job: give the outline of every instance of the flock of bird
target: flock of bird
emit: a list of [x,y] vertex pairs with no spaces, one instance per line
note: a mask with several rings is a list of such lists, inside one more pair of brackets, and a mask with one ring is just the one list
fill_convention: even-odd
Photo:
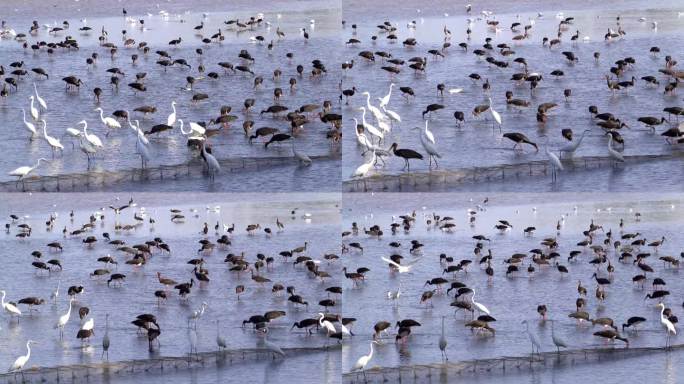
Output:
[[[68,162],[69,142],[87,158],[88,165],[102,154],[117,150],[126,157],[139,157],[142,169],[151,162],[166,163],[164,151],[169,138],[180,137],[187,141],[189,155],[203,158],[210,178],[220,171],[220,158],[230,157],[229,153],[216,155],[208,142],[225,143],[231,127],[241,123],[244,134],[244,141],[231,141],[229,145],[250,145],[261,139],[266,150],[280,143],[285,156],[293,156],[307,166],[313,161],[306,153],[313,143],[328,140],[334,147],[341,137],[341,116],[333,110],[337,107],[326,98],[325,92],[303,94],[298,87],[303,84],[307,87],[324,90],[328,71],[323,60],[312,57],[317,53],[308,48],[309,31],[304,28],[291,35],[280,28],[281,15],[273,25],[260,14],[246,19],[210,20],[205,13],[199,26],[188,26],[184,16],[161,13],[137,18],[127,15],[124,9],[120,37],[103,27],[98,31],[82,20],[83,26],[76,28],[67,23],[41,26],[35,21],[25,28],[13,28],[4,21],[0,29],[0,40],[11,48],[0,68],[1,100],[22,119],[16,130],[6,133],[6,137],[46,141],[52,154],[44,154],[34,163],[8,172],[22,181],[47,162]],[[188,43],[180,37],[168,42],[168,47],[154,47],[143,40],[151,21],[163,24],[179,23],[178,32],[195,38]],[[46,111],[58,99],[60,112],[74,116],[71,127],[51,125]],[[64,98],[84,103],[92,112],[81,118],[74,105],[62,105]],[[128,139],[131,148],[112,148],[108,142],[119,141],[125,135],[135,135],[135,140]],[[198,117],[198,105],[215,105],[216,114]],[[62,92],[43,91],[48,83],[61,81],[66,85]],[[63,73],[51,73],[40,64],[53,66],[64,61]],[[226,105],[225,99],[245,96],[241,107]],[[80,96],[83,91],[93,93],[87,102]],[[218,62],[207,62],[205,56],[223,58]],[[307,100],[303,105],[292,106],[299,100]],[[133,33],[141,38],[135,41]]]
[[[653,56],[652,64],[628,56],[612,63],[603,61],[600,50],[585,58],[578,42],[589,42],[591,37],[581,34],[574,18],[558,14],[555,19],[545,19],[542,14],[525,21],[519,16],[510,24],[510,39],[504,36],[503,21],[487,10],[478,15],[468,5],[465,41],[454,44],[448,25],[444,22],[442,44],[420,42],[414,37],[421,28],[435,29],[439,20],[407,23],[406,27],[387,21],[378,24],[369,36],[359,36],[371,30],[369,26],[351,25],[351,36],[344,42],[348,50],[364,49],[343,64],[340,101],[360,100],[347,108],[353,122],[357,145],[365,161],[352,172],[350,178],[360,178],[377,168],[376,172],[381,174],[388,157],[396,156],[404,161],[404,170],[410,171],[411,163],[427,161],[427,169],[439,167],[438,158],[463,156],[458,148],[453,148],[452,136],[469,127],[477,131],[483,130],[482,119],[491,121],[492,133],[498,129],[500,139],[510,141],[517,156],[523,155],[525,146],[531,147],[536,155],[542,146],[554,177],[564,169],[563,156],[570,157],[578,150],[586,134],[605,137],[607,150],[602,154],[616,165],[625,161],[625,141],[621,131],[634,121],[652,135],[663,125],[659,134],[673,149],[684,142],[684,124],[679,124],[679,116],[684,114],[684,107],[653,108],[650,116],[619,115],[587,105],[590,124],[580,123],[578,113],[563,110],[573,103],[573,90],[564,86],[583,87],[601,83],[591,78],[599,76],[607,84],[605,98],[611,98],[613,106],[637,86],[647,88],[649,98],[662,98],[666,104],[672,102],[684,73],[677,69],[676,51],[660,58],[661,48],[654,45],[643,57]],[[601,18],[608,32],[604,36],[604,45],[628,44],[622,17],[610,20]],[[534,141],[529,132],[516,129],[523,119],[536,119],[537,134],[544,142]],[[466,60],[483,69],[478,73],[461,73],[458,68],[444,68]],[[539,24],[556,22],[556,36],[539,36],[534,33]],[[389,81],[388,89],[374,89],[354,82],[366,82],[369,76]],[[586,77],[576,65],[580,61],[594,61],[598,75]],[[522,57],[516,48],[541,51],[539,57]],[[447,124],[441,119],[432,124],[433,115],[453,114],[453,123]],[[544,74],[535,68],[548,65],[551,59],[560,68]],[[486,34],[480,37],[473,34],[473,28],[486,24]],[[494,77],[510,76],[510,83],[498,84]],[[407,148],[401,141],[412,143],[418,141],[421,148]],[[400,115],[392,105],[410,113],[409,117]],[[561,116],[547,129],[547,123],[555,115]],[[441,135],[449,137],[449,144],[440,144]],[[555,134],[562,144],[549,144]],[[424,126],[413,127],[415,120],[424,121]],[[504,122],[503,109],[512,119]],[[470,112],[461,108],[472,103]],[[529,97],[516,97],[525,93],[529,88]],[[537,90],[544,84],[543,97]],[[462,145],[475,146],[479,144],[471,142]]]
[[[357,327],[357,336],[350,341],[361,347],[370,342],[370,353],[361,357],[351,368],[352,372],[365,370],[378,346],[393,340],[402,355],[408,354],[413,343],[423,354],[428,346],[438,346],[445,361],[449,342],[461,355],[468,338],[496,340],[498,314],[505,317],[504,339],[508,341],[518,322],[529,340],[534,355],[550,344],[559,352],[561,348],[579,349],[595,347],[590,339],[602,339],[608,342],[622,341],[627,348],[634,338],[640,346],[644,344],[669,347],[677,333],[676,308],[666,302],[682,298],[668,278],[675,278],[684,254],[673,256],[668,252],[679,246],[665,236],[640,228],[641,214],[630,209],[629,217],[592,219],[582,225],[574,217],[579,212],[559,212],[554,228],[523,227],[508,218],[499,219],[491,230],[485,230],[479,223],[493,205],[488,199],[467,209],[464,218],[417,211],[391,216],[391,222],[374,224],[371,220],[382,217],[389,218],[389,212],[366,214],[364,227],[356,221],[342,233],[347,288],[379,309],[363,314],[364,332]],[[501,309],[477,299],[483,291],[508,306]],[[544,329],[550,322],[551,332],[548,342],[543,341],[535,328]],[[561,326],[572,333],[572,340],[556,331]],[[529,280],[529,289],[513,284],[519,279]],[[578,234],[565,229],[570,219],[574,228],[583,228]],[[643,305],[628,304],[630,295],[636,295]],[[345,316],[362,315],[352,308],[345,307]],[[513,299],[510,295],[518,295],[522,300]],[[458,240],[451,240],[449,236],[460,236]],[[547,293],[549,289],[556,291],[552,296]],[[386,347],[382,353],[392,353]],[[523,215],[522,208],[514,211]]]
[[[35,281],[28,290],[0,290],[4,317],[11,327],[34,327],[25,322],[47,317],[56,330],[37,330],[31,335],[43,352],[51,347],[41,346],[74,337],[80,341],[83,353],[98,347],[91,339],[100,336],[102,359],[108,361],[110,350],[123,352],[132,348],[124,344],[119,329],[147,340],[150,354],[159,353],[165,329],[169,331],[168,340],[178,337],[178,330],[187,327],[190,358],[198,354],[198,333],[214,331],[214,320],[205,320],[206,310],[224,311],[228,302],[231,314],[216,315],[216,346],[219,351],[229,348],[236,333],[253,334],[258,346],[279,358],[286,356],[284,349],[266,336],[274,332],[282,332],[306,345],[320,346],[332,339],[341,340],[343,335],[351,335],[349,329],[354,319],[341,318],[341,287],[335,284],[340,275],[336,254],[313,255],[324,243],[312,248],[308,240],[286,249],[275,251],[278,238],[301,239],[299,235],[289,235],[287,225],[299,234],[304,221],[312,219],[311,214],[295,208],[269,224],[264,222],[248,224],[241,228],[221,222],[221,206],[207,207],[205,220],[216,219],[215,226],[206,221],[198,227],[193,227],[203,221],[198,209],[145,209],[131,199],[128,203],[90,212],[54,212],[47,214],[44,226],[30,215],[10,214],[5,226],[5,241],[20,242],[21,249],[36,249],[26,255],[18,274]],[[19,357],[9,370],[18,374],[27,367],[34,341],[28,340],[26,355]],[[197,239],[198,248],[195,255],[176,250],[172,244],[192,239]],[[188,231],[187,236],[169,236],[168,242],[161,238],[165,224]],[[111,293],[120,303],[113,317],[100,289]],[[256,308],[264,308],[260,313],[245,313],[244,301]],[[168,306],[174,312],[174,318],[165,321],[163,313]],[[184,258],[171,271],[168,265],[175,258]],[[211,300],[206,292],[215,292],[220,303]],[[95,317],[105,318],[104,325],[96,326]],[[110,337],[110,319],[118,332]],[[47,286],[52,293],[49,297],[40,296]],[[80,320],[74,326],[73,313],[77,313]],[[132,290],[136,292],[133,298],[124,295]],[[334,250],[340,245],[331,243],[329,249]],[[251,254],[255,245],[259,253]],[[159,219],[172,223],[160,224]]]

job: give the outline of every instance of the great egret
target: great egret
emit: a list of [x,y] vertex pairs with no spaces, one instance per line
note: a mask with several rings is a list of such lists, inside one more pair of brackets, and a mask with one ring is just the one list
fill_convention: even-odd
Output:
[[210,177],[213,180],[216,172],[217,174],[221,169],[220,165],[214,156],[206,151],[206,142],[202,142],[202,151],[208,170]]
[[190,355],[195,354],[197,354],[197,345],[198,337],[197,333],[195,329],[189,329],[188,332],[190,347]]
[[82,133],[80,130],[70,127],[67,127],[65,131],[65,135],[67,135],[71,137],[72,139],[72,148],[74,147],[74,143],[73,139],[80,140]]
[[384,138],[384,134],[374,126],[366,122],[365,115],[366,117],[366,109],[367,108],[363,107],[358,108],[362,111],[362,124],[365,130],[367,131],[374,136],[378,137],[380,141]]
[[500,114],[496,111],[493,109],[491,97],[489,99],[489,109],[494,119],[499,126],[499,130],[501,131],[502,120]]
[[557,176],[557,171],[555,170],[559,169],[561,171],[565,170],[564,169],[563,166],[559,158],[552,152],[548,149],[548,143],[545,147],[545,152],[548,158],[552,168],[552,180],[556,180]]
[[527,321],[528,320],[523,320],[521,324],[525,324],[526,328],[526,332],[528,335],[529,339],[532,344],[532,354],[534,354],[536,348],[536,352],[539,353],[541,345],[536,335],[533,334],[529,329],[529,325]]
[[26,129],[31,135],[28,140],[33,140],[34,137],[37,133],[35,125],[31,122],[26,121],[25,116],[25,110],[26,109],[22,108],[23,120],[24,125]]
[[72,297],[69,301],[69,308],[66,314],[63,315],[59,318],[57,323],[55,327],[60,329],[60,339],[63,339],[63,334],[65,325],[67,324],[70,318],[72,307],[73,301],[76,300]]
[[219,320],[216,321],[217,327],[217,332],[216,341],[219,351],[227,348],[227,344],[225,338],[222,337],[220,333],[219,322]]
[[100,115],[100,118],[103,124],[108,128],[112,129],[116,129],[121,128],[121,124],[115,119],[111,117],[104,117],[102,108],[98,107],[93,111],[99,111]]
[[444,324],[445,320],[445,316],[442,316],[441,331],[441,335],[439,341],[439,347],[443,357],[446,360],[448,360],[447,353],[446,355],[447,340],[445,336],[445,326]]
[[94,146],[100,148],[98,147],[103,147],[103,144],[99,137],[94,134],[92,134],[87,132],[88,125],[86,121],[84,120],[83,120],[78,123],[83,125],[83,133],[87,141]]
[[392,122],[401,122],[401,118],[399,114],[391,110],[386,109],[383,105],[382,109]]
[[18,177],[18,181],[21,181],[39,166],[41,161],[45,161],[47,162],[48,160],[44,158],[40,158],[36,163],[34,166],[24,166],[17,168],[14,170],[9,172],[8,175],[12,176],[16,176]]
[[395,84],[391,82],[390,86],[389,91],[387,95],[381,98],[377,98],[380,102],[380,108],[383,108],[389,104],[390,98],[391,97],[392,89]]
[[319,317],[320,315],[319,321],[319,325],[325,329],[328,335],[335,333],[336,333],[336,330],[334,326],[330,321],[326,320],[324,320],[325,316],[323,313],[318,313]]
[[107,312],[105,319],[105,330],[104,335],[102,341],[102,349],[103,347],[102,357],[104,358],[106,354],[106,358],[108,361],[108,350],[110,346],[110,343],[108,323],[109,314]]
[[377,121],[386,120],[386,116],[380,111],[380,109],[374,106],[370,103],[370,93],[366,91],[366,92],[361,93],[367,97],[367,106],[368,110],[372,113]]
[[202,302],[200,308],[194,311],[189,315],[188,320],[188,326],[190,329],[190,323],[192,322],[194,323],[194,327],[196,330],[197,326],[197,322],[199,318],[203,315],[208,305],[206,302]]
[[43,129],[44,139],[47,141],[50,146],[52,150],[53,158],[54,156],[54,151],[58,149],[60,150],[60,151],[64,149],[64,148],[60,141],[54,137],[48,135],[46,130],[46,126],[47,126],[46,122],[43,118],[41,121],[43,124]]
[[[434,138],[431,132],[427,130],[427,120],[426,123],[426,127],[425,131],[420,131],[420,141],[424,149],[428,153],[429,159],[429,165],[431,169],[431,165],[433,158],[438,167],[437,158],[441,158],[441,155],[434,144]],[[416,127],[416,131],[421,129]],[[429,141],[432,136],[433,141]]]
[[369,161],[362,164],[352,173],[352,177],[364,177],[372,168],[376,161],[376,155],[375,150],[373,150],[372,155]]
[[612,134],[608,133],[609,138],[608,145],[608,150],[610,157],[614,159],[617,162],[624,162],[625,160],[623,154],[612,148],[613,137]]
[[267,340],[266,336],[264,336],[264,340],[263,341],[264,345],[267,349],[273,353],[273,357],[275,360],[276,355],[281,355],[279,356],[285,357],[286,356],[283,350],[277,345]]
[[134,130],[136,133],[138,137],[145,145],[149,145],[149,141],[142,130],[140,129],[140,125],[138,120],[135,120],[136,125],[133,125],[129,118],[128,122],[130,127],[130,128]]
[[36,85],[37,84],[33,83],[34,90],[36,99],[43,110],[47,111],[47,105],[44,99],[39,96]]
[[34,96],[29,96],[30,101],[31,99],[30,108],[30,114],[34,121],[37,121],[39,118],[40,117],[38,109],[34,107]]
[[435,141],[433,133],[429,130],[428,126],[429,122],[427,119],[425,122],[424,136],[430,143],[435,144]]
[[579,139],[572,142],[560,148],[559,151],[560,157],[562,158],[563,153],[569,153],[571,156],[577,150],[581,143],[584,137],[587,132],[590,132],[590,130],[584,130],[582,134],[579,138]]
[[552,340],[554,344],[557,348],[558,353],[560,353],[560,347],[567,348],[567,346],[565,342],[560,338],[556,335],[554,326],[555,324],[555,320],[551,320],[552,332]]
[[474,300],[475,295],[475,291],[473,288],[471,298],[471,302],[479,311],[484,313],[488,315],[490,315],[490,311],[482,304],[477,302]]
[[452,88],[454,89],[449,89],[448,92],[450,94],[457,94],[462,92],[464,90],[461,88]]
[[190,135],[194,134],[200,136],[204,136],[206,132],[206,129],[200,125],[194,122],[189,122],[190,129],[187,131],[184,130],[184,123],[182,119],[177,119],[180,124],[180,129],[182,134],[188,136],[186,135]]
[[176,110],[175,105],[176,107],[176,102],[174,101],[173,100],[171,104],[173,111],[171,114],[170,113],[167,119],[167,125],[172,127],[175,125],[176,119]]
[[372,341],[370,344],[370,352],[368,355],[364,355],[360,357],[352,367],[352,371],[362,371],[362,372],[364,376],[364,380],[366,379],[365,370],[365,368],[372,358],[374,350],[373,345],[377,343],[377,341]]
[[138,130],[136,141],[136,152],[140,155],[141,159],[141,167],[144,169],[151,158],[148,147],[143,140],[144,138],[144,134],[141,134]]
[[398,264],[392,260],[387,258],[383,256],[381,259],[391,265],[395,267],[399,273],[405,273],[409,272],[412,267],[421,259],[419,258],[415,259],[408,263],[404,265]]
[[666,306],[662,303],[657,304],[661,309],[660,317],[660,321],[663,326],[665,326],[666,330],[667,337],[666,340],[666,348],[669,347],[670,334],[672,334],[676,335],[676,328],[675,328],[673,323],[664,315],[665,307]]
[[1,290],[0,293],[2,296],[1,300],[1,304],[5,312],[6,312],[11,316],[15,316],[19,317],[22,313],[14,304],[7,302],[6,304],[5,300],[6,292],[3,290]]
[[307,166],[312,164],[312,160],[309,156],[304,153],[297,151],[295,147],[295,140],[292,140],[292,149],[294,157],[296,158],[302,163]]
[[[32,340],[28,340],[26,344],[27,354],[19,357],[16,359],[8,371],[9,373],[21,371],[26,364],[30,358],[31,354],[31,350],[30,346],[33,344],[36,344],[36,342]],[[22,382],[24,381],[23,374],[22,370]]]
[[87,155],[88,168],[89,170],[90,164],[91,156],[94,156],[97,152],[97,148],[93,145],[85,140],[85,137],[82,136],[79,141],[79,147],[82,152]]

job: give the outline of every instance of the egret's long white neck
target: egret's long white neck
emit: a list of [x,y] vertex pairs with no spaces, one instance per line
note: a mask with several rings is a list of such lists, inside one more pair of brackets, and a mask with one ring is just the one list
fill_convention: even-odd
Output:
[[31,350],[30,346],[30,342],[27,342],[26,347],[27,347],[27,351],[26,360],[28,361],[29,357],[30,359]]

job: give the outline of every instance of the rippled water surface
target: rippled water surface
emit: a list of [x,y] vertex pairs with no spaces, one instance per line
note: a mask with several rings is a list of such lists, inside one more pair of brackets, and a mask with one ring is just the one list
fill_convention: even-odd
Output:
[[[680,259],[682,239],[676,228],[682,223],[682,195],[602,194],[432,194],[381,194],[345,195],[343,226],[348,230],[355,221],[361,229],[378,223],[384,231],[384,236],[378,239],[362,234],[348,237],[344,243],[359,242],[364,248],[363,254],[351,250],[344,264],[352,270],[361,267],[369,268],[364,282],[357,287],[347,280],[343,310],[345,315],[359,318],[354,327],[356,335],[343,349],[343,371],[348,372],[358,357],[367,354],[375,322],[383,320],[392,324],[389,336],[384,336],[369,366],[398,366],[439,362],[441,358],[438,346],[441,319],[444,315],[449,361],[455,361],[529,354],[532,348],[521,320],[530,321],[530,329],[540,341],[542,351],[553,351],[550,321],[542,322],[536,311],[538,305],[546,304],[549,318],[555,320],[555,332],[572,349],[605,347],[605,342],[591,335],[602,326],[579,325],[567,315],[574,311],[578,279],[588,289],[587,310],[592,318],[609,317],[619,326],[633,315],[647,318],[637,334],[626,330],[623,334],[630,342],[630,347],[647,346],[665,346],[665,334],[655,300],[644,300],[645,295],[653,290],[651,282],[654,277],[662,277],[670,294],[663,302],[680,317],[682,285],[678,268],[668,268],[659,257],[668,255]],[[593,258],[592,251],[576,244],[582,240],[591,220],[605,229],[596,233],[593,244],[603,244],[606,232],[612,231],[613,241],[626,233],[639,233],[650,242],[665,236],[666,240],[656,253],[650,246],[632,252],[651,252],[645,262],[653,268],[643,289],[632,283],[632,277],[642,272],[630,261],[621,263],[610,245],[607,258],[615,268],[603,305],[595,297],[596,284],[591,275],[597,270],[589,261]],[[488,308],[496,321],[489,324],[496,329],[496,337],[477,336],[466,329],[463,311],[453,312],[454,290],[448,295],[437,292],[430,307],[420,303],[421,293],[436,288],[424,286],[426,281],[437,277],[464,283],[475,290],[475,300]],[[558,242],[559,263],[568,267],[569,274],[561,276],[554,266],[538,267],[531,277],[527,272],[531,249],[543,248],[539,243],[546,238],[556,238]],[[549,370],[535,374],[509,377],[507,382],[546,382],[558,375],[556,382],[568,382],[573,369]],[[415,319],[423,325],[415,328],[406,343],[395,343],[395,323],[403,319]],[[394,253],[402,255],[404,264],[420,258],[407,274],[391,273],[381,257],[388,257]],[[395,236],[390,233],[389,224],[400,216],[416,210],[415,227],[406,235],[401,228]],[[473,260],[467,272],[443,273],[445,266],[438,263],[441,252],[453,258],[455,264],[465,259]],[[456,227],[452,234],[425,224],[433,212],[443,217],[451,216]],[[505,260],[515,253],[524,253],[528,255],[519,272],[507,276]],[[490,283],[478,260],[491,249],[494,275]],[[474,255],[475,235],[484,235],[492,241],[485,242],[482,256]],[[616,369],[631,372],[635,359],[610,363]],[[515,227],[503,234],[493,227],[500,220],[507,220]],[[416,240],[425,245],[419,254],[410,254],[411,240]],[[396,304],[386,298],[386,292],[400,289],[401,295]],[[478,210],[473,225],[469,225],[467,209]],[[567,257],[572,250],[582,251],[576,261],[568,262]],[[524,236],[523,229],[532,226],[537,228],[533,236]],[[662,366],[664,355],[645,359]],[[580,367],[579,374],[588,374],[596,365]],[[651,370],[655,377],[667,377],[671,373]],[[605,263],[597,271],[602,276],[607,276]],[[400,242],[401,248],[390,248],[389,242]],[[681,342],[677,336],[672,338],[672,344]],[[624,228],[619,227],[620,219],[624,219]],[[675,360],[682,352],[673,352]]]
[[[24,353],[28,337],[39,342],[34,346],[29,366],[54,366],[101,362],[101,341],[105,331],[105,316],[109,313],[110,361],[154,358],[162,356],[185,356],[190,350],[187,317],[205,301],[209,306],[199,321],[197,329],[199,351],[216,351],[217,320],[221,335],[226,339],[229,349],[263,348],[262,339],[249,327],[242,328],[242,320],[270,310],[284,310],[288,315],[272,322],[267,340],[283,347],[319,347],[330,343],[322,333],[309,336],[290,330],[292,323],[324,311],[318,302],[328,297],[323,289],[336,285],[341,266],[323,261],[323,255],[338,252],[339,243],[335,241],[339,229],[338,196],[333,194],[291,195],[241,195],[133,194],[137,207],[123,210],[117,218],[109,208],[99,207],[124,205],[129,199],[128,194],[117,201],[114,194],[5,194],[0,210],[6,219],[12,213],[22,216],[19,222],[29,224],[34,228],[30,237],[18,241],[16,223],[1,238],[5,271],[0,278],[0,285],[7,293],[7,300],[16,301],[29,295],[44,298],[48,301],[29,317],[24,305],[19,306],[25,313],[18,322],[3,314],[0,360],[7,362]],[[284,363],[248,363],[238,376],[254,369],[269,381],[285,382],[311,359],[321,362],[322,368],[313,382],[330,381],[338,371],[339,350],[299,356]],[[188,300],[180,300],[175,290],[170,289],[167,302],[158,305],[153,291],[164,289],[157,279],[157,272],[180,283],[189,281],[193,274],[187,260],[204,257],[211,281],[199,286],[197,279]],[[135,267],[123,263],[129,258],[101,236],[105,232],[131,246],[160,236],[173,250],[170,254],[155,253],[143,267]],[[223,260],[228,253],[242,254],[253,264],[258,253],[277,258],[275,264],[260,273],[272,281],[262,286],[251,280],[249,272],[235,274]],[[308,241],[306,255],[321,262],[320,269],[328,271],[332,277],[323,281],[313,278],[302,265],[294,266],[292,260],[286,262],[277,253],[304,245]],[[159,348],[149,353],[146,336],[137,333],[131,322],[140,313],[155,314],[162,331]],[[232,245],[204,255],[199,253],[202,226],[206,221],[211,227],[206,239],[216,242],[214,224],[219,223],[219,233],[226,233],[222,226],[235,224]],[[126,282],[120,287],[108,287],[106,280],[88,276],[97,268],[106,268],[97,258],[107,255],[114,257],[120,264],[110,272],[126,274]],[[97,222],[91,234],[99,240],[91,249],[82,243],[83,236],[62,237],[62,228],[72,231],[88,221],[88,216],[99,211],[106,216]],[[67,288],[73,285],[83,285],[86,291],[78,296],[62,342],[53,326],[68,307]],[[76,336],[80,324],[77,309],[88,306],[95,323],[95,332],[89,347],[83,348]],[[209,378],[232,377],[231,369],[241,370],[237,364],[223,371],[213,368],[208,372],[184,372],[175,382],[203,382]],[[31,264],[33,250],[41,250],[43,262],[57,257],[61,262],[64,270],[38,274]],[[271,294],[271,286],[276,283],[291,286],[311,305],[297,309],[285,296]],[[134,224],[133,214],[139,215],[144,206],[148,216],[135,230],[115,231],[114,224]],[[261,229],[249,236],[245,229],[247,225],[257,223],[274,230],[270,237]],[[170,222],[170,208],[180,209],[186,217],[184,224]],[[52,212],[58,214],[53,231],[46,231],[44,223]],[[50,252],[45,245],[52,241],[61,241],[64,252]],[[56,305],[48,299],[59,283],[61,291]],[[238,300],[234,290],[237,285],[245,285],[246,291]],[[286,229],[276,232],[276,217],[284,223]],[[338,305],[329,309],[331,313],[340,313]],[[149,216],[157,220],[153,225],[148,222]]]

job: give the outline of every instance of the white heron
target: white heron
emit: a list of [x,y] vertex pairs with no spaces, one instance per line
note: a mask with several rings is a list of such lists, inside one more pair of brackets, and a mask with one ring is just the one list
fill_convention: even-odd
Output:
[[383,256],[381,259],[396,268],[399,273],[405,273],[410,272],[411,268],[421,259],[417,258],[406,264],[402,265],[395,262],[394,261]]
[[383,120],[387,119],[386,118],[382,112],[381,113],[380,109],[374,106],[370,103],[370,94],[368,91],[361,93],[367,97],[367,107],[368,109],[374,116],[378,121]]
[[65,135],[68,135],[72,140],[72,148],[74,147],[74,143],[73,139],[78,140],[80,140],[82,133],[81,131],[75,128],[69,127],[65,129]]
[[194,323],[194,327],[196,330],[197,326],[197,322],[199,318],[203,315],[208,305],[206,302],[202,302],[200,308],[194,311],[189,315],[188,320],[188,327],[190,327],[190,323],[192,322]]
[[57,149],[61,151],[65,148],[64,147],[61,143],[60,140],[47,134],[46,127],[47,126],[46,122],[43,118],[41,121],[43,124],[43,134],[44,138],[50,146],[52,150],[53,157],[54,157],[54,153]]
[[56,288],[51,294],[51,299],[56,303],[57,300],[59,296],[59,291],[61,283],[61,278],[59,281],[58,279],[58,284]]
[[32,340],[28,340],[26,344],[27,354],[22,356],[18,357],[10,367],[8,371],[9,373],[21,371],[22,375],[22,382],[24,381],[23,376],[23,372],[22,370],[30,358],[31,354],[31,345],[37,343]]
[[365,372],[365,368],[370,361],[372,359],[374,350],[373,345],[377,343],[376,341],[372,341],[370,344],[370,352],[368,355],[364,355],[359,358],[355,363],[352,368],[352,371],[362,371],[365,380],[366,377]]
[[200,136],[204,136],[206,132],[206,129],[200,125],[194,122],[189,122],[190,129],[187,131],[184,130],[184,123],[182,119],[178,119],[180,126],[181,133],[184,135],[192,135],[192,134]]
[[552,332],[552,340],[557,349],[557,352],[560,353],[560,347],[567,348],[567,344],[559,337],[556,335],[554,326],[555,322],[555,320],[551,320]]
[[215,173],[219,172],[221,168],[219,163],[214,156],[206,151],[206,145],[204,141],[202,144],[202,151],[204,158],[205,162],[207,165],[208,171],[211,179],[214,180]]
[[364,130],[368,131],[371,135],[378,137],[380,141],[384,138],[384,134],[374,126],[369,123],[367,123],[365,118],[366,114],[366,109],[367,108],[363,107],[358,108],[362,111],[362,124],[364,128]]
[[83,125],[83,134],[87,141],[94,146],[99,148],[104,146],[101,140],[97,135],[90,133],[89,134],[87,130],[88,126],[87,121],[83,120],[78,123]]
[[18,181],[23,181],[25,177],[26,177],[32,172],[40,165],[41,161],[45,161],[47,162],[48,160],[44,158],[39,158],[35,165],[31,166],[25,166],[19,167],[9,172],[8,175],[12,176],[16,176],[18,177]]
[[91,156],[94,156],[97,152],[97,148],[93,145],[85,140],[85,137],[82,136],[79,141],[79,147],[82,152],[87,155],[88,168],[88,170],[90,166]]
[[389,117],[391,122],[401,122],[401,118],[399,114],[391,110],[385,109],[387,108],[383,106],[382,109],[387,116]]
[[36,99],[43,110],[47,111],[47,105],[44,99],[39,96],[36,85],[37,84],[33,83],[34,90]]
[[8,303],[5,302],[6,292],[3,290],[1,290],[0,293],[2,295],[1,304],[5,312],[6,312],[11,316],[9,317],[15,316],[18,318],[22,313],[14,304],[7,302]]
[[197,344],[198,338],[197,333],[195,329],[189,329],[188,332],[190,347],[190,355],[195,354],[197,354]]
[[216,321],[217,327],[217,332],[216,341],[219,351],[227,348],[227,343],[225,339],[221,336],[219,326],[219,320]]
[[108,128],[113,129],[117,129],[121,128],[121,124],[115,119],[111,117],[104,117],[102,108],[98,107],[93,111],[99,111],[100,115],[100,118],[103,124]]
[[302,163],[307,166],[312,164],[312,160],[309,156],[302,152],[297,151],[295,147],[295,140],[292,140],[292,149],[294,157],[296,158]]
[[429,122],[430,121],[426,120],[425,123],[424,135],[427,140],[433,144],[435,144],[435,141],[433,133],[429,130],[428,126]]
[[342,335],[353,336],[353,334],[349,328],[347,327],[340,321],[341,331]]
[[141,159],[141,168],[145,168],[151,157],[149,149],[143,140],[145,135],[138,133],[136,140],[136,152],[140,155]]
[[661,308],[660,319],[661,324],[666,328],[667,337],[666,340],[666,348],[669,347],[670,335],[671,334],[677,335],[676,334],[676,329],[674,325],[664,314],[665,308],[665,306],[662,302],[657,305]]
[[489,109],[491,114],[496,122],[499,126],[499,130],[501,131],[502,120],[500,114],[496,111],[494,110],[492,104],[492,100],[490,96],[489,101]]
[[577,150],[587,132],[590,132],[590,130],[584,130],[582,134],[579,138],[578,140],[575,140],[570,143],[567,144],[559,149],[559,153],[561,158],[563,153],[569,153],[571,156]]
[[[427,129],[427,120],[426,122],[426,126],[425,130],[420,132],[420,141],[423,147],[429,156],[429,166],[431,169],[431,164],[433,160],[438,168],[437,158],[441,158],[441,155],[437,149],[434,142],[434,137],[431,132]],[[413,129],[421,129],[417,127]]]
[[448,92],[450,94],[457,94],[462,92],[464,90],[461,88],[452,88],[454,89],[449,89]]
[[484,313],[488,315],[490,315],[490,312],[483,304],[479,303],[474,300],[475,295],[475,291],[473,288],[472,292],[473,290],[471,297],[471,302],[479,311]]
[[536,348],[536,352],[539,353],[541,345],[536,335],[532,333],[529,329],[529,325],[527,321],[528,320],[524,320],[520,323],[525,324],[526,328],[526,332],[532,345],[532,354],[534,354]]
[[128,120],[129,126],[129,127],[135,131],[138,137],[145,145],[149,145],[149,141],[142,130],[140,129],[140,125],[138,120],[135,120],[136,125],[133,125],[130,119]]
[[564,168],[558,156],[557,156],[552,152],[548,149],[548,143],[545,147],[545,152],[549,160],[552,170],[552,180],[556,180],[557,178],[557,169],[563,172]]
[[334,326],[330,321],[326,320],[324,320],[326,316],[322,313],[318,313],[319,317],[320,315],[319,321],[319,325],[326,330],[326,331],[328,335],[332,334],[336,332],[336,330]]
[[612,148],[613,138],[612,134],[608,133],[609,138],[608,143],[608,150],[610,157],[614,159],[617,162],[624,162],[625,160],[623,154]]
[[34,96],[32,95],[28,97],[31,101],[30,106],[30,114],[34,121],[36,121],[40,118],[39,111],[34,105]]
[[351,119],[355,122],[354,126],[354,130],[356,134],[358,144],[366,148],[366,149],[370,149],[374,146],[373,145],[371,141],[365,134],[365,133],[360,132],[358,128],[358,121],[355,117]]
[[445,334],[445,324],[444,326],[445,320],[445,316],[442,316],[441,331],[441,335],[439,341],[439,347],[443,357],[446,360],[448,360],[448,357],[446,353],[447,341]]
[[69,320],[71,315],[73,301],[76,300],[72,297],[69,301],[69,307],[67,313],[59,317],[58,321],[55,327],[60,329],[60,339],[63,339],[63,334],[65,325],[67,324]]
[[173,111],[171,114],[170,113],[167,119],[167,125],[171,126],[172,128],[175,124],[176,120],[176,110],[175,105],[176,107],[176,102],[174,101],[173,100],[171,104]]
[[369,161],[362,164],[352,173],[352,177],[363,177],[371,170],[377,159],[376,155],[375,150],[373,150],[372,155]]
[[108,361],[108,350],[110,346],[109,330],[108,323],[109,314],[107,312],[105,319],[105,328],[104,335],[102,341],[102,349],[103,347],[102,357],[104,358],[106,354],[106,358]]
[[267,340],[266,336],[264,336],[263,342],[265,347],[270,351],[273,353],[273,357],[275,360],[276,355],[281,355],[279,356],[285,357],[286,356],[283,350],[277,345]]
[[391,82],[389,89],[389,91],[387,95],[381,98],[377,98],[380,102],[380,107],[383,108],[388,105],[390,100],[393,87],[396,84],[392,83]]
[[23,108],[22,107],[23,121],[25,128],[31,135],[28,140],[33,140],[34,137],[37,133],[35,125],[31,122],[26,121],[25,116],[25,109]]

